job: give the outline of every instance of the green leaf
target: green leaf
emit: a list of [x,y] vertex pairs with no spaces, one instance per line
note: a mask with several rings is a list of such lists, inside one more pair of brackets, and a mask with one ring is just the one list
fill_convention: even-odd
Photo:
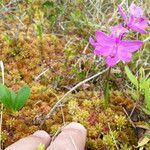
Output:
[[2,84],[0,84],[0,100],[6,107],[11,108],[12,104],[11,98],[11,94],[8,88]]
[[14,106],[14,110],[17,111],[21,109],[25,104],[30,95],[30,87],[28,86],[24,86],[26,87],[23,87],[19,90],[15,100]]
[[146,83],[147,81],[147,86],[150,86],[150,78],[148,79],[147,79]]
[[12,109],[14,109],[16,97],[16,93],[14,91],[10,90],[11,98],[12,105]]
[[134,84],[137,88],[138,86],[138,81],[135,76],[134,76],[130,70],[126,65],[125,68],[125,72],[131,83]]
[[150,84],[150,78],[148,79],[145,78],[140,84],[140,88],[144,90],[144,89],[149,88]]
[[142,110],[143,110],[145,114],[150,115],[150,110],[149,110],[146,108],[142,108]]
[[146,105],[147,109],[150,110],[150,88],[146,88],[144,92],[145,92],[144,95],[145,93],[145,97]]
[[150,78],[146,80],[145,80],[140,84],[140,88],[144,90],[144,89],[149,88],[150,84]]

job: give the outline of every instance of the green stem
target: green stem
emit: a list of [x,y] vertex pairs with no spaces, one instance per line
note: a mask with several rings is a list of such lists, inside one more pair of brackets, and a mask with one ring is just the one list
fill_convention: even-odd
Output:
[[105,86],[104,91],[104,104],[105,108],[107,108],[110,100],[110,95],[109,86],[109,82],[111,69],[110,67],[107,73]]

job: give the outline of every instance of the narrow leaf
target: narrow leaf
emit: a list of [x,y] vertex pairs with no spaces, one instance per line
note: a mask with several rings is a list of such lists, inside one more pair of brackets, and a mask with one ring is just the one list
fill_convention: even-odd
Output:
[[134,76],[130,70],[126,65],[125,68],[125,72],[131,83],[138,87],[138,81],[135,76]]
[[150,78],[148,79],[143,81],[140,85],[141,89],[143,89],[143,90],[149,87],[150,85]]
[[150,88],[146,88],[144,92],[145,92],[144,95],[145,93],[145,97],[146,105],[147,109],[150,110]]

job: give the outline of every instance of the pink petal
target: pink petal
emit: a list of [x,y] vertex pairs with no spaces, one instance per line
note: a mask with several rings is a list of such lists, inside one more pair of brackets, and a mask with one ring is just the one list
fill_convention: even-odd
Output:
[[107,46],[104,47],[98,46],[97,45],[94,51],[94,54],[99,55],[105,56],[109,56],[112,51],[112,48]]
[[135,18],[132,16],[131,16],[128,23],[127,24],[128,27],[133,30],[142,34],[146,34],[148,32],[144,29],[147,28],[148,28],[147,22],[148,24],[148,19],[146,18],[138,18],[140,19]]
[[112,37],[120,37],[120,38],[125,34],[123,33],[127,33],[129,31],[125,28],[120,24],[121,25],[118,25],[111,27],[112,33]]
[[138,19],[138,23],[143,27],[147,28],[148,26],[148,18],[142,18],[144,17]]
[[93,38],[90,37],[89,39],[89,43],[94,47],[96,46],[96,43]]
[[126,51],[118,51],[118,55],[119,59],[126,62],[130,62],[132,58],[132,54]]
[[133,30],[142,34],[147,34],[147,31],[139,26],[140,25],[132,24],[134,25],[130,24],[129,23],[128,27]]
[[121,41],[118,46],[118,51],[122,52],[126,51],[124,52],[130,52],[131,53],[136,51],[142,46],[143,42],[143,41],[136,40],[132,41],[134,40],[129,40],[125,41]]
[[115,44],[115,39],[110,36],[106,35],[104,32],[100,31],[96,31],[96,39],[99,44],[103,46],[109,46],[113,44]]
[[108,67],[112,67],[118,63],[119,61],[118,57],[117,56],[113,57],[108,56],[106,59],[106,63]]
[[125,21],[127,22],[128,20],[128,18],[126,14],[123,10],[122,6],[118,6],[118,10],[120,15],[124,20]]
[[129,8],[130,12],[130,14],[137,18],[140,18],[143,14],[143,10],[138,6],[133,3],[132,3]]
[[100,44],[100,43],[95,42],[93,38],[90,37],[89,39],[89,43],[95,48],[96,46],[101,47],[102,47]]

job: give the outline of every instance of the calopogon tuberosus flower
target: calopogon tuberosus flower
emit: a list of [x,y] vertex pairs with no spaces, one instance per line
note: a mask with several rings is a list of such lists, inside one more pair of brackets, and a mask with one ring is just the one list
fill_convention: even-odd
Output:
[[127,16],[125,12],[122,7],[123,6],[118,6],[119,13],[126,23],[126,24],[128,27],[129,28],[133,30],[142,34],[146,34],[148,32],[144,29],[149,28],[150,28],[150,26],[148,26],[148,18],[143,17],[143,10],[138,6],[133,3],[132,3],[129,8],[129,12]]
[[138,50],[142,46],[143,42],[144,41],[134,40],[123,40],[123,34],[127,32],[127,30],[123,27],[120,25],[118,26],[112,27],[112,34],[110,35],[108,35],[103,32],[98,30],[95,35],[95,40],[92,38],[89,39],[90,44],[94,47],[94,54],[100,56],[104,56],[106,59],[106,63],[108,67],[112,67],[116,65],[119,61],[130,62],[132,58],[132,53]]

